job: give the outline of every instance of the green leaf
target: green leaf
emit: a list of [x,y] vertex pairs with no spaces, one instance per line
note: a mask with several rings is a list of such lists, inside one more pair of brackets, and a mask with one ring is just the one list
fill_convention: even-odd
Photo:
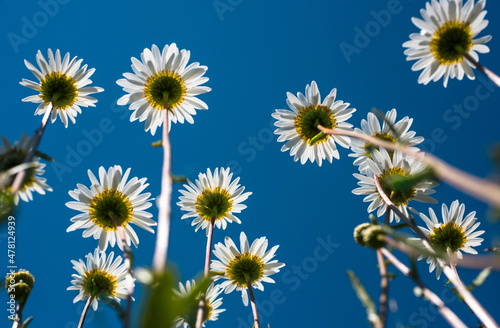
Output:
[[347,274],[356,293],[359,299],[366,310],[368,321],[373,324],[381,322],[379,316],[377,313],[376,308],[374,303],[368,294],[365,288],[359,280],[353,271],[347,270]]
[[38,150],[35,151],[36,156],[37,156],[49,162],[54,162],[54,159],[50,156],[45,153],[42,152]]
[[483,269],[478,275],[472,282],[472,284],[468,286],[468,289],[471,291],[482,285],[490,274],[491,272],[491,267],[486,267],[488,268]]
[[140,327],[148,328],[165,327],[170,327],[179,311],[177,302],[174,302],[174,295],[173,291],[174,285],[174,279],[171,270],[166,270],[159,274],[154,274],[154,278],[152,283],[146,291],[145,301],[143,304]]
[[178,297],[177,300],[181,311],[179,315],[183,317],[190,327],[195,327],[196,325],[197,312],[198,312],[200,296],[203,294],[205,294],[212,280],[211,277],[205,277],[196,283],[190,294],[185,297]]
[[27,318],[21,326],[21,328],[27,328],[29,324],[30,324],[34,317],[32,316],[28,318]]

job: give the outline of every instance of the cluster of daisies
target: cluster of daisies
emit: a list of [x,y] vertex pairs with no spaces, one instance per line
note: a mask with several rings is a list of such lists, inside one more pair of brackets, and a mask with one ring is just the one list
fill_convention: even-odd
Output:
[[[381,218],[387,211],[386,195],[404,217],[412,219],[412,212],[420,216],[427,227],[418,227],[427,237],[437,252],[445,252],[453,258],[462,258],[462,252],[477,254],[473,247],[481,244],[483,231],[476,231],[479,225],[474,211],[465,216],[465,206],[455,200],[449,207],[443,203],[441,220],[429,209],[430,218],[409,206],[411,200],[428,203],[438,202],[430,195],[435,193],[434,188],[439,184],[426,172],[427,166],[419,158],[397,150],[388,150],[366,140],[372,138],[405,147],[416,155],[421,153],[417,146],[425,140],[410,129],[414,119],[406,117],[396,121],[397,111],[393,109],[378,117],[373,112],[361,121],[361,128],[352,129],[352,125],[346,122],[356,110],[350,104],[336,99],[337,90],[333,89],[323,101],[315,81],[305,87],[305,93],[287,93],[287,102],[289,109],[277,109],[273,114],[279,142],[285,142],[280,150],[288,152],[303,164],[310,160],[321,166],[324,160],[340,159],[337,145],[352,149],[350,156],[355,158],[354,164],[360,171],[353,176],[358,180],[359,187],[353,190],[353,194],[365,196],[363,201],[369,203],[368,212],[375,212]],[[423,19],[413,18],[414,24],[421,29],[420,33],[410,35],[411,40],[403,44],[408,60],[419,59],[411,69],[416,70],[424,69],[417,82],[425,84],[443,78],[445,87],[450,78],[462,79],[464,74],[474,80],[470,59],[478,60],[477,52],[484,53],[490,51],[485,44],[492,36],[475,38],[487,25],[484,8],[486,2],[469,0],[464,6],[460,0],[434,0],[420,11]],[[437,277],[442,273],[436,257],[428,256],[430,273],[436,268]],[[385,223],[400,222],[400,216],[393,211],[388,211]],[[413,179],[417,182],[397,184],[393,182]]]

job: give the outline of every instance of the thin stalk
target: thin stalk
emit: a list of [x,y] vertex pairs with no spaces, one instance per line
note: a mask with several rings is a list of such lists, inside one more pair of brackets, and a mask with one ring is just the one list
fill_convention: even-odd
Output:
[[[212,219],[208,227],[207,236],[206,252],[205,256],[204,275],[205,278],[209,276],[210,272],[210,266],[211,252],[213,240],[213,234],[215,219]],[[196,322],[196,328],[201,328],[203,323],[203,319],[205,315],[205,302],[206,302],[204,293],[203,295],[202,293],[198,306]]]
[[459,317],[445,305],[445,304],[437,295],[427,288],[423,282],[419,279],[417,275],[413,274],[411,270],[405,265],[401,262],[389,251],[385,248],[381,248],[380,250],[384,257],[388,259],[400,272],[409,277],[419,286],[425,299],[429,300],[437,309],[441,315],[452,327],[459,328],[468,328]]
[[[34,135],[30,149],[24,160],[24,163],[28,163],[32,161],[34,157],[42,138],[44,131],[46,127],[52,111],[52,106],[51,109],[46,111],[42,119],[41,125]],[[21,170],[16,176],[12,184],[12,193],[14,194],[18,192],[22,186],[26,175],[26,170]]]
[[81,328],[83,327],[86,316],[92,302],[93,302],[94,298],[93,296],[88,298],[84,308],[81,315],[80,320],[78,324],[77,328]]
[[498,86],[500,87],[500,77],[490,70],[482,65],[473,58],[469,54],[464,52],[463,54],[465,58],[475,66],[475,68],[482,72],[485,75],[493,82]]
[[18,303],[16,307],[16,317],[13,323],[13,324],[12,328],[18,328],[22,326],[22,313],[24,306],[24,304]]
[[254,319],[254,323],[253,328],[260,328],[260,324],[258,312],[256,303],[251,283],[247,283],[247,286],[250,299],[251,303],[252,311]]
[[171,148],[168,129],[169,123],[169,109],[165,109],[165,113],[164,118],[162,134],[162,145],[164,154],[163,159],[162,177],[161,188],[161,193],[158,204],[159,210],[157,236],[153,260],[153,268],[156,273],[160,273],[164,270],[168,255],[168,251],[170,228],[170,217],[171,209],[170,205],[171,201],[172,186],[171,169]]
[[381,292],[379,298],[379,311],[380,327],[385,327],[386,323],[387,316],[388,300],[389,284],[386,263],[382,253],[379,248],[376,252],[377,256],[378,265],[381,278],[380,284]]
[[496,207],[500,208],[500,188],[497,184],[487,180],[479,178],[452,166],[429,153],[421,152],[417,152],[403,145],[386,141],[364,134],[349,130],[333,129],[329,129],[319,125],[317,127],[322,133],[347,136],[360,139],[383,148],[395,151],[399,151],[409,156],[411,156],[425,163],[431,168],[438,178],[445,182],[469,195],[474,197]]
[[499,327],[495,320],[491,316],[477,300],[473,295],[463,283],[460,278],[457,271],[456,272],[456,267],[452,264],[446,264],[442,266],[443,272],[454,286],[462,297],[464,301],[487,328],[497,328]]

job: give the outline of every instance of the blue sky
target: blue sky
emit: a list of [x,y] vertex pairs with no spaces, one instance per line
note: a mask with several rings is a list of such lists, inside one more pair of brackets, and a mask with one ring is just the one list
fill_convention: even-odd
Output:
[[[356,187],[355,169],[347,149],[340,149],[341,159],[332,163],[299,165],[288,153],[281,153],[270,114],[277,108],[286,108],[286,92],[304,92],[305,86],[315,79],[324,98],[332,88],[338,88],[337,97],[358,109],[349,121],[356,127],[373,107],[386,111],[397,107],[399,117],[414,117],[413,129],[427,140],[422,148],[476,175],[487,176],[493,171],[487,152],[498,139],[500,92],[482,77],[473,81],[451,81],[445,89],[441,82],[417,85],[418,72],[412,72],[401,47],[417,29],[410,21],[425,6],[423,1],[276,1],[249,0],[112,2],[67,0],[16,1],[1,0],[0,15],[3,102],[0,134],[16,141],[24,130],[31,134],[40,124],[41,116],[34,117],[35,104],[20,102],[33,91],[19,85],[22,78],[34,79],[22,61],[35,62],[36,50],[61,49],[97,69],[91,80],[106,91],[97,95],[97,107],[84,110],[66,130],[60,120],[48,126],[39,149],[57,160],[47,164],[45,177],[54,191],[21,206],[16,214],[16,260],[19,266],[34,273],[37,283],[24,312],[35,317],[32,326],[75,327],[84,303],[72,304],[75,291],[67,291],[73,271],[70,261],[82,258],[96,247],[95,240],[81,238],[81,231],[65,233],[75,212],[64,206],[77,183],[89,184],[86,171],[117,164],[132,169],[132,176],[148,177],[149,190],[155,197],[160,191],[161,149],[149,145],[160,138],[145,132],[143,123],[129,122],[130,110],[115,103],[124,94],[115,81],[130,70],[130,57],[138,57],[144,48],[173,43],[191,51],[191,60],[207,66],[211,92],[201,97],[210,107],[194,116],[195,124],[172,125],[173,172],[193,179],[208,168],[230,166],[241,179],[241,184],[252,192],[240,217],[242,225],[232,224],[224,231],[215,230],[214,241],[222,241],[225,235],[236,239],[243,230],[251,240],[266,235],[271,245],[280,244],[276,257],[287,265],[274,277],[277,282],[256,293],[264,325],[296,327],[367,326],[366,316],[344,272],[354,270],[376,300],[379,280],[374,251],[357,246],[351,236],[355,226],[368,220],[367,204],[350,192]],[[182,281],[192,278],[203,270],[205,235],[180,219],[183,213],[173,205],[170,259],[176,266]],[[391,284],[390,327],[435,327],[443,323],[428,303],[412,295],[413,284],[400,274]],[[498,225],[487,221],[487,206],[442,184],[437,190],[436,199],[449,205],[455,198],[466,204],[466,211],[476,210],[486,235],[480,251],[495,244],[499,236]],[[224,295],[224,312],[218,322],[206,326],[249,328],[250,308],[244,308],[239,294]],[[500,39],[493,33],[500,30],[500,5],[490,0],[486,7],[490,24],[481,35],[493,34],[489,53],[479,58],[484,65],[499,72],[496,54],[500,49]],[[420,266],[425,281],[471,326],[479,325],[466,306],[451,296],[443,278],[436,282],[434,274],[426,275],[427,266],[423,261]],[[498,313],[498,303],[490,290],[499,288],[500,276],[495,272],[475,294],[491,313]],[[150,266],[155,236],[139,230],[140,246],[134,251],[137,266]],[[86,327],[120,327],[113,311],[103,306],[89,316]],[[478,272],[460,269],[467,284]],[[6,229],[0,229],[0,245],[6,245]],[[416,203],[415,208],[427,213],[429,205]],[[7,314],[4,310],[0,326],[8,326]],[[172,196],[175,204],[180,194],[176,185]],[[136,310],[142,299],[138,288]],[[1,295],[2,304],[8,297]]]

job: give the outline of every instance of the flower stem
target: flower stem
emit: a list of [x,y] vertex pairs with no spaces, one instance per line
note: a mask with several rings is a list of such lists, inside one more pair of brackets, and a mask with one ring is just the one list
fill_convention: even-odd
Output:
[[254,319],[254,323],[253,328],[260,328],[260,324],[258,312],[256,303],[252,287],[251,283],[247,283],[247,286],[251,303],[252,311]]
[[171,209],[170,205],[171,201],[172,186],[171,169],[171,148],[169,136],[169,110],[167,107],[164,111],[164,117],[162,135],[162,145],[164,154],[163,159],[161,190],[161,194],[158,201],[159,213],[158,221],[157,236],[153,260],[153,268],[156,273],[160,273],[164,270],[166,261],[167,261],[169,240],[170,228],[170,217]]
[[388,259],[400,272],[409,277],[419,286],[422,291],[423,296],[433,304],[435,305],[439,312],[442,316],[452,327],[459,328],[468,328],[459,317],[445,305],[445,304],[437,295],[427,288],[423,282],[419,279],[417,275],[413,274],[411,270],[401,262],[389,251],[385,248],[381,248],[380,250],[384,257]]
[[472,311],[481,321],[485,327],[490,328],[498,328],[499,326],[491,316],[484,308],[476,299],[473,295],[463,283],[459,276],[457,271],[455,265],[451,264],[447,264],[442,266],[443,272],[454,286],[462,297],[465,303],[469,306]]
[[378,248],[376,252],[378,264],[381,279],[380,283],[381,291],[379,298],[379,306],[380,310],[379,311],[380,327],[385,327],[387,315],[388,294],[389,288],[389,284],[386,263],[383,256],[382,252]]
[[403,145],[386,141],[364,134],[350,130],[332,129],[328,129],[318,124],[317,128],[324,133],[330,134],[347,136],[363,140],[380,147],[395,151],[400,151],[405,154],[413,157],[423,162],[432,168],[437,177],[452,186],[476,198],[486,202],[495,207],[500,208],[500,188],[497,184],[487,180],[481,179],[466,172],[460,170],[452,166],[429,153],[421,152],[417,152]]
[[84,308],[81,315],[80,320],[78,324],[77,328],[82,328],[87,314],[88,310],[94,299],[94,297],[92,296],[88,298]]
[[[207,229],[207,239],[206,250],[204,270],[204,278],[208,277],[210,273],[210,264],[211,252],[213,240],[213,234],[215,219],[212,219]],[[205,294],[202,294],[198,306],[196,322],[196,328],[201,328],[203,323],[203,319],[205,315]]]
[[475,68],[482,72],[485,75],[493,82],[499,87],[500,87],[500,77],[490,70],[478,62],[467,53],[463,51],[463,56],[470,62],[475,66]]
[[22,312],[24,307],[24,303],[18,303],[16,307],[16,317],[13,323],[13,324],[12,328],[18,328],[22,326],[23,319],[22,318]]
[[[38,147],[40,143],[45,129],[51,114],[52,110],[52,105],[50,105],[50,110],[46,110],[42,119],[41,125],[34,135],[30,149],[24,160],[24,163],[28,163],[32,161],[34,157]],[[14,194],[18,192],[22,186],[26,175],[26,170],[21,170],[16,176],[12,184],[12,193]]]

